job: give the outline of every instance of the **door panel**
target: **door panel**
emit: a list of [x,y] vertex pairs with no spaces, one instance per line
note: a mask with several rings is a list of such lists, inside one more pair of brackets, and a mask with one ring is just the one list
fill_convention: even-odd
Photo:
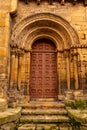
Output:
[[55,50],[56,48],[54,44],[49,40],[45,39],[42,39],[37,41],[33,44],[31,58],[31,68],[30,85],[30,95],[31,99],[44,98],[57,98],[58,93],[57,84],[57,71],[56,58],[56,54]]

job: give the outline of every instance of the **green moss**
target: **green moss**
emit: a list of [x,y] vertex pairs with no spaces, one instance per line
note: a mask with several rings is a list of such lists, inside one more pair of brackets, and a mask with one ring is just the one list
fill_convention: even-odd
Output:
[[72,126],[72,130],[76,129],[74,130],[80,130],[81,123],[75,120],[76,118],[74,114],[69,112],[68,110],[68,115],[70,118],[70,125]]
[[64,104],[68,107],[72,107],[73,106],[73,102],[72,101],[68,101]]
[[74,109],[78,109],[82,110],[85,109],[87,105],[85,100],[78,99],[80,100],[75,100],[74,105],[73,104]]
[[73,102],[72,101],[68,101],[65,103],[67,107],[71,107],[73,109],[77,109],[84,110],[87,106],[87,102],[84,100],[78,99]]

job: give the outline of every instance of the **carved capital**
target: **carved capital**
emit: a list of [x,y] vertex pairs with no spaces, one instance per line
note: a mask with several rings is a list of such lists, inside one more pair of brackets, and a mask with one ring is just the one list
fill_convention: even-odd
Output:
[[73,49],[75,50],[72,50],[70,54],[71,54],[71,57],[78,56],[78,52],[77,49]]
[[72,56],[75,57],[73,56],[78,56],[78,52],[75,52],[71,53],[71,57]]
[[74,56],[78,56],[78,52],[74,52]]
[[16,53],[16,52],[15,48],[12,48],[10,52],[11,52],[11,55],[15,55]]
[[21,57],[23,56],[24,52],[24,50],[19,48],[18,47],[17,52],[18,56]]
[[65,51],[64,52],[64,56],[65,58],[70,57],[70,52],[71,51],[67,50]]

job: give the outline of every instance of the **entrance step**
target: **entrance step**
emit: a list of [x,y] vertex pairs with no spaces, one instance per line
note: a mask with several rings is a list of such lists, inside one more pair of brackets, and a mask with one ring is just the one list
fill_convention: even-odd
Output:
[[69,124],[68,123],[68,127],[66,124],[61,125],[60,123],[60,125],[54,124],[23,124],[22,126],[22,123],[18,129],[19,130],[72,130]]
[[24,109],[28,108],[29,109],[39,109],[37,108],[43,109],[56,108],[54,109],[65,108],[65,104],[60,102],[43,102],[33,101],[28,104],[20,104],[20,106]]
[[36,116],[32,116],[28,115],[30,116],[22,116],[20,120],[21,123],[54,123],[55,121],[55,123],[59,122],[57,123],[62,122],[69,122],[69,118],[66,116],[52,115],[42,115],[44,116],[40,115]]
[[38,108],[40,109],[32,109],[34,110],[30,109],[23,109],[22,111],[22,115],[67,115],[67,112],[64,108],[60,109],[61,108],[57,109],[51,109],[53,108],[49,109],[42,109]]
[[[22,112],[20,120],[20,128],[19,126],[18,130],[58,130],[60,126],[61,130],[68,130],[68,128],[69,124],[68,126],[70,120],[67,114],[67,111],[64,103],[55,101],[56,102],[51,101],[53,102],[46,102],[36,101],[32,101],[28,104],[23,104],[19,105],[22,107]],[[60,125],[61,123],[61,127]]]

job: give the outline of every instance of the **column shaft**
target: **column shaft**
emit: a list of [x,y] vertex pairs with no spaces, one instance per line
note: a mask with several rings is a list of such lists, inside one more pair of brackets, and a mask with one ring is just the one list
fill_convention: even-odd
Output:
[[[28,62],[29,60],[28,65],[28,89],[27,87],[28,91],[27,89],[28,93],[29,94],[30,87],[29,89],[30,83],[30,52],[28,52]],[[30,98],[30,95],[29,96]]]
[[77,55],[74,55],[74,71],[75,83],[75,88],[77,91],[78,87],[78,74],[77,61]]
[[18,55],[16,53],[15,62],[15,76],[14,74],[16,88],[17,90],[17,82],[18,70]]
[[18,80],[17,78],[18,82],[18,90],[21,90],[21,75],[22,63],[22,57],[23,56],[19,55],[18,60]]
[[69,57],[66,57],[66,64],[67,76],[67,89],[70,90],[70,68]]
[[10,89],[12,89],[14,84],[14,80],[15,68],[15,54],[13,54],[15,53],[11,54],[11,58],[10,69]]
[[60,64],[59,66],[60,62],[59,64],[59,58],[61,54],[61,52],[57,52],[57,71],[58,83],[58,94],[61,94],[61,90],[60,81],[60,69],[59,71],[60,68]]
[[69,50],[66,50],[64,53],[65,58],[66,62],[66,71],[67,83],[67,89],[69,92],[70,88],[70,62],[69,58],[70,60],[69,56],[70,52]]

